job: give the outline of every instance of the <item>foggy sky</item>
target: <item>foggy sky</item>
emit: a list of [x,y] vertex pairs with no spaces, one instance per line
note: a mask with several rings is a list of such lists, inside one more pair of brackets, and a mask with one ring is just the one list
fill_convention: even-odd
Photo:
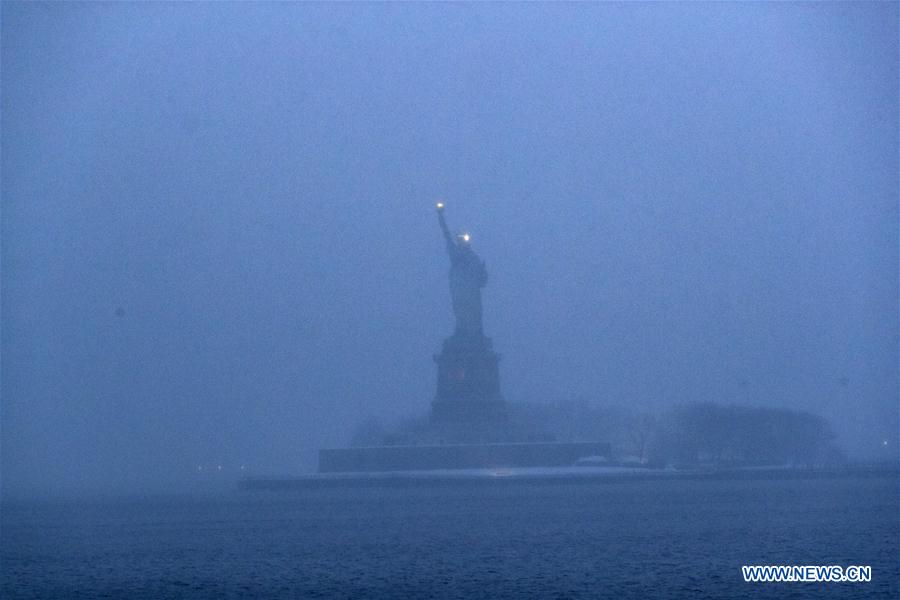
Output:
[[491,276],[484,293],[485,327],[500,354],[503,394],[512,402],[582,401],[659,410],[679,402],[704,401],[801,408],[830,418],[845,449],[853,456],[898,456],[898,4],[704,4],[28,4],[2,3],[2,482],[5,490],[116,489],[192,480],[200,464],[262,472],[310,472],[319,447],[345,445],[355,425],[373,415],[387,423],[427,411],[436,385],[432,355],[452,329],[445,252],[432,205],[442,198],[451,228],[467,228]]

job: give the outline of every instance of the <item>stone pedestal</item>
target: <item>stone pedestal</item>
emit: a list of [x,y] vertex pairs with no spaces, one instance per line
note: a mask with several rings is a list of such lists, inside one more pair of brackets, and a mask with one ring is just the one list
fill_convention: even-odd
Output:
[[434,356],[438,372],[436,396],[432,404],[431,421],[437,424],[470,424],[479,426],[503,423],[506,419],[505,403],[500,392],[499,372],[498,365],[501,356],[493,351],[490,339],[481,334],[467,335],[458,333],[444,341],[441,353]]

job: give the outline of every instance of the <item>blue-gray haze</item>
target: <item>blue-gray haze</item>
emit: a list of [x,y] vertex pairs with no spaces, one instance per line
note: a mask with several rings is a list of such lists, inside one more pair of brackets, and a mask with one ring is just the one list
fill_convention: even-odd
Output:
[[374,415],[386,423],[427,410],[434,391],[433,354],[452,329],[447,264],[432,204],[444,198],[451,226],[467,228],[491,275],[485,295],[486,330],[501,353],[502,387],[509,401],[549,403],[579,401],[656,410],[692,400],[796,408],[827,416],[851,457],[897,457],[898,428],[898,3],[534,4],[2,3],[2,476],[5,492],[117,489],[192,482],[199,466],[300,473],[314,469],[317,447],[345,445],[355,425]]

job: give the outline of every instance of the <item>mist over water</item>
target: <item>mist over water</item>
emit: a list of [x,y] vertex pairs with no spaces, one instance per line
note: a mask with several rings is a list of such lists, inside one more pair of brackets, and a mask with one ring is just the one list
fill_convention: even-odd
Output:
[[452,329],[446,259],[432,204],[443,198],[451,226],[467,229],[491,276],[484,293],[485,328],[501,355],[501,385],[507,401],[562,406],[571,403],[663,413],[678,404],[711,402],[807,411],[826,417],[848,457],[898,459],[898,4],[579,4],[575,5],[261,4],[38,4],[2,4],[2,273],[2,482],[4,495],[156,489],[185,490],[200,482],[233,480],[243,473],[311,473],[320,447],[347,445],[356,426],[373,417],[387,424],[427,412],[436,384],[433,356]]
[[[74,590],[100,596],[139,598],[300,597],[353,598],[502,598],[513,597],[622,598],[675,597],[710,598],[895,598],[900,590],[900,567],[896,560],[900,530],[897,477],[804,480],[622,482],[618,484],[497,485],[474,482],[432,486],[368,486],[313,490],[297,494],[232,494],[209,498],[145,498],[66,505],[49,502],[5,508],[0,590],[6,598],[72,597]],[[871,564],[874,575],[870,583],[749,584],[742,582],[740,564],[791,563],[804,559],[830,564]]]

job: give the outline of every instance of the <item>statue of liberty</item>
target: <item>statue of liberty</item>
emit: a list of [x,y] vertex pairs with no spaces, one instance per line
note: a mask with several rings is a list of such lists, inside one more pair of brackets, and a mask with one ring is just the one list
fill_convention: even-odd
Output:
[[471,248],[471,239],[468,233],[462,233],[454,237],[449,230],[444,217],[444,205],[439,201],[436,206],[438,214],[439,223],[443,233],[451,263],[449,277],[452,306],[456,321],[455,335],[466,337],[479,337],[483,336],[481,290],[487,283],[487,272],[484,263]]

